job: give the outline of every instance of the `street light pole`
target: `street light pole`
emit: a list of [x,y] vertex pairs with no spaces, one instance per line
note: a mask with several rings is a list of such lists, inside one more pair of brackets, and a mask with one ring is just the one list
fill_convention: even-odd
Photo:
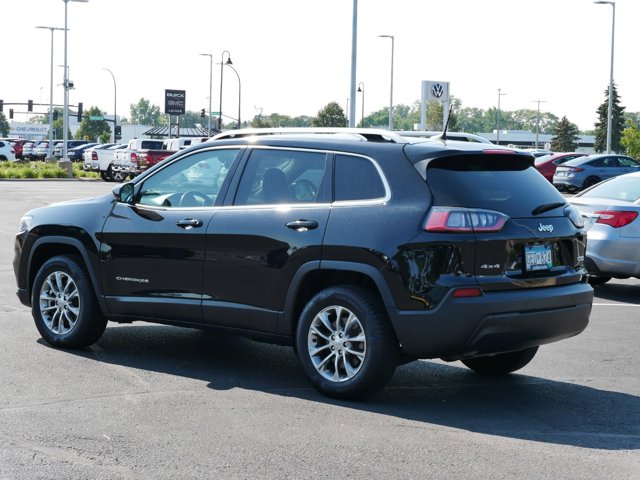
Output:
[[204,53],[199,55],[204,56],[208,56],[210,60],[210,67],[209,90],[209,101],[208,124],[208,136],[211,137],[211,118],[212,114],[211,110],[212,102],[212,64],[213,66],[212,58],[212,54],[208,54]]
[[238,116],[237,120],[238,120],[237,128],[240,129],[241,127],[241,82],[240,77],[237,71],[233,66],[232,64],[228,62],[225,65],[232,69],[236,75],[238,80]]
[[224,60],[224,54],[227,53],[227,60],[226,64],[231,65],[232,63],[229,51],[226,50],[222,52],[221,59],[220,85],[220,94],[219,107],[218,130],[222,131],[222,104],[223,82]]
[[54,37],[53,35],[55,30],[63,30],[63,28],[43,26],[37,26],[34,28],[41,29],[49,29],[51,33],[50,75],[49,110],[49,135],[48,154],[48,158],[52,158],[53,154],[53,142],[54,138],[53,125],[53,79],[54,41]]
[[117,117],[116,113],[117,103],[117,90],[115,77],[111,70],[107,68],[102,69],[108,71],[111,75],[113,80],[114,86],[114,115],[113,136],[113,143],[117,143],[116,135]]
[[395,39],[393,35],[378,35],[378,37],[383,38],[391,38],[391,68],[390,91],[389,118],[389,131],[393,131],[393,90],[394,68],[394,43]]
[[535,100],[531,102],[537,103],[537,109],[536,126],[536,130],[535,147],[537,150],[539,143],[538,141],[539,137],[539,131],[540,111],[540,103],[544,103],[546,101],[542,100]]
[[501,96],[503,96],[507,94],[505,93],[501,93],[501,88],[499,88],[498,91],[498,103],[496,117],[496,144],[499,145],[500,123],[499,125],[500,115],[500,102]]
[[365,88],[364,82],[359,82],[357,92],[362,93],[362,97],[361,116],[361,127],[364,128],[364,113],[365,93]]
[[611,45],[610,75],[608,94],[608,104],[607,127],[607,144],[606,148],[608,154],[611,153],[612,123],[613,82],[614,50],[615,28],[615,1],[607,0],[597,0],[593,3],[600,4],[608,4],[612,6],[612,22]]
[[69,129],[68,123],[69,113],[68,111],[69,103],[68,93],[69,89],[68,69],[67,67],[68,63],[67,58],[67,6],[69,2],[78,2],[87,3],[89,0],[63,0],[65,5],[64,12],[64,79],[63,83],[64,93],[63,120],[63,136],[62,159],[67,160],[67,145]]

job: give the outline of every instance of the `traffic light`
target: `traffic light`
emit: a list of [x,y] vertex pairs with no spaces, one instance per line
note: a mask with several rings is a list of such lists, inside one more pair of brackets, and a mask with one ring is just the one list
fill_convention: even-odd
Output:
[[119,125],[115,127],[115,139],[117,140],[122,138],[121,135],[121,125],[120,127]]
[[14,118],[14,113],[13,109],[10,109],[9,112],[9,118],[12,119]]
[[33,110],[33,100],[28,100],[28,103],[27,108],[28,112],[32,112]]
[[56,121],[58,118],[58,114],[59,114],[58,110],[54,110],[53,113],[53,121]]
[[203,109],[205,108],[201,109],[201,118],[205,118],[206,114],[205,113],[205,109]]
[[3,100],[0,100],[0,112],[3,112]]
[[78,103],[77,117],[77,121],[80,122],[82,121],[83,111],[83,103],[81,102]]

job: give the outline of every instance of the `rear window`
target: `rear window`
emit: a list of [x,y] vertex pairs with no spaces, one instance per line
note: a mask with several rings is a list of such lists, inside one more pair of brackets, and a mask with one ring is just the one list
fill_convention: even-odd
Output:
[[[434,195],[436,205],[487,209],[499,211],[513,218],[522,218],[531,217],[534,209],[542,204],[560,202],[564,202],[562,195],[543,177],[531,165],[531,160],[507,155],[474,155],[461,157],[449,157],[435,160],[428,164],[426,179]],[[549,216],[558,215],[557,209],[538,216]]]
[[616,177],[597,186],[585,192],[578,195],[579,197],[590,198],[602,198],[632,202],[637,202],[640,198],[640,177],[633,175],[625,175]]
[[163,143],[163,141],[143,141],[142,140],[140,149],[162,149]]

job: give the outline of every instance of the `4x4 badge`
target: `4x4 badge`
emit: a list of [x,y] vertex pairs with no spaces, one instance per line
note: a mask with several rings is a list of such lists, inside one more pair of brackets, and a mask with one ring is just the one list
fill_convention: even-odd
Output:
[[552,233],[554,229],[553,225],[551,224],[546,224],[539,223],[538,228],[539,231],[542,232],[547,232]]

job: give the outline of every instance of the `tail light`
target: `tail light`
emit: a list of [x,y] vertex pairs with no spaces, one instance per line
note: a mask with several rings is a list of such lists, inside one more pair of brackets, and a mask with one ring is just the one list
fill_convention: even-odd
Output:
[[453,233],[476,232],[497,232],[502,229],[509,217],[503,213],[491,210],[479,209],[472,209],[456,207],[434,207],[430,213],[424,225],[424,230],[431,232],[449,232]]
[[627,225],[634,221],[638,217],[638,212],[632,211],[611,211],[607,210],[605,211],[601,211],[593,212],[599,216],[596,223],[605,224],[610,226],[614,228],[619,228]]
[[567,166],[562,166],[564,167],[560,167],[557,169],[569,172],[580,172],[584,171],[584,169],[579,167]]
[[97,162],[98,158],[98,155],[96,151],[95,150],[91,152],[91,158],[92,160],[96,160]]

